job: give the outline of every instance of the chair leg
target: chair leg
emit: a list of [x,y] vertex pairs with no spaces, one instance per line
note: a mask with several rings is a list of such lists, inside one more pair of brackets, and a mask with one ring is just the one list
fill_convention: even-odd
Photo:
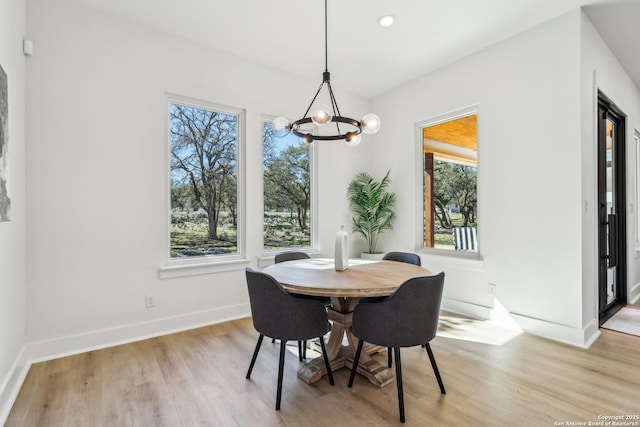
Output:
[[393,363],[392,360],[393,360],[392,353],[392,349],[391,347],[387,347],[388,359],[388,367],[391,368]]
[[326,369],[327,369],[327,374],[329,378],[330,385],[334,386],[334,380],[330,364],[329,362],[325,344],[324,339],[322,336],[319,338],[323,356],[324,361]]
[[303,354],[302,345],[302,341],[298,341],[298,347],[299,361],[302,362],[303,360]]
[[403,396],[403,392],[402,373],[401,366],[400,347],[394,347],[395,358],[396,368],[396,380],[397,386],[398,400],[400,420],[403,424],[405,422],[404,403]]
[[358,343],[358,344],[352,368],[350,375],[348,386],[350,388],[352,387],[356,372],[363,345],[363,340],[360,339]]
[[428,354],[430,360],[437,380],[442,394],[446,394],[446,391],[437,366],[434,356],[429,343],[426,343],[424,346]]
[[286,340],[281,340],[280,351],[279,363],[278,378],[277,390],[276,405],[276,410],[280,410],[281,399],[283,379],[283,370],[285,355]]
[[305,339],[303,342],[302,351],[302,355],[303,359],[306,359],[307,342]]
[[246,378],[249,379],[256,360],[261,345],[264,337],[264,335],[260,334],[259,338],[252,357],[249,368],[246,375]]

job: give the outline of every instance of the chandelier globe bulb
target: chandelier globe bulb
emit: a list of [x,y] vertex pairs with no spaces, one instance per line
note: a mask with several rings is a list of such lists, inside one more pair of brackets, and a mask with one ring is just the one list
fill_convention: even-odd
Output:
[[332,121],[333,115],[331,109],[328,105],[324,104],[317,104],[312,106],[309,113],[312,121],[316,126],[322,126]]
[[364,116],[361,121],[362,125],[362,131],[366,134],[374,134],[378,132],[381,126],[381,122],[379,116],[373,113],[369,113]]
[[345,142],[348,146],[353,147],[354,147],[360,144],[362,138],[361,134],[353,132],[348,132],[345,137]]
[[276,137],[283,137],[287,136],[290,132],[291,128],[290,126],[290,122],[287,118],[283,117],[276,117],[272,122],[272,128]]

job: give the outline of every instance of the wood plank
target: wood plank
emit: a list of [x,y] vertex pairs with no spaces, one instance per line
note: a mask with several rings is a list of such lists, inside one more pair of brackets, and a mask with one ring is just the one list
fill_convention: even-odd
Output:
[[[325,378],[309,386],[295,375],[301,365],[294,352],[288,352],[285,361],[282,410],[274,411],[279,345],[264,341],[250,381],[244,378],[257,337],[249,317],[180,333],[32,365],[5,426],[160,426],[273,426],[396,425],[398,421],[396,389],[393,385],[381,388],[358,376],[352,389],[347,388],[349,371],[341,368],[334,373],[336,385],[332,388]],[[580,349],[527,334],[520,334],[502,344],[482,342],[469,326],[478,321],[469,320],[465,323],[446,322],[446,329],[460,328],[470,339],[459,333],[456,338],[437,337],[431,343],[448,393],[441,395],[425,350],[418,347],[402,349],[403,377],[407,426],[442,425],[494,426],[499,425],[552,426],[556,421],[596,422],[599,415],[621,414],[634,415],[640,413],[640,360],[637,356],[640,338],[605,330],[590,349]],[[371,356],[386,365],[386,353]]]
[[469,116],[428,127],[423,129],[423,138],[446,143],[472,150],[477,150],[477,114]]

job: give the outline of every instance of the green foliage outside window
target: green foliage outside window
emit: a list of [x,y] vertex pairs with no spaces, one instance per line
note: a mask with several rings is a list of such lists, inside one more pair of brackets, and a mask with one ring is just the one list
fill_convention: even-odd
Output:
[[271,123],[265,122],[263,126],[263,153],[264,221],[263,225],[265,250],[272,250],[286,248],[311,248],[311,184],[310,147],[302,142],[299,138],[292,135],[282,138],[274,137]]
[[171,183],[171,204],[170,253],[171,257],[214,255],[237,252],[237,178],[238,116],[204,108],[194,107],[172,103],[169,108],[169,124]]
[[437,222],[434,226],[434,247],[453,248],[452,227],[477,227],[477,167],[459,164],[435,159],[434,164],[434,212]]

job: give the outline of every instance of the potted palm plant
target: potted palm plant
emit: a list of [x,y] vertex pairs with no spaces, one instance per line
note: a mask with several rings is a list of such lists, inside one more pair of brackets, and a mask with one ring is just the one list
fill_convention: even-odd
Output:
[[352,231],[363,236],[367,242],[368,254],[375,254],[379,235],[387,230],[392,230],[396,216],[395,211],[396,194],[387,190],[390,182],[389,175],[390,169],[381,181],[377,181],[365,172],[359,172],[348,185],[347,191],[350,208],[352,212]]

